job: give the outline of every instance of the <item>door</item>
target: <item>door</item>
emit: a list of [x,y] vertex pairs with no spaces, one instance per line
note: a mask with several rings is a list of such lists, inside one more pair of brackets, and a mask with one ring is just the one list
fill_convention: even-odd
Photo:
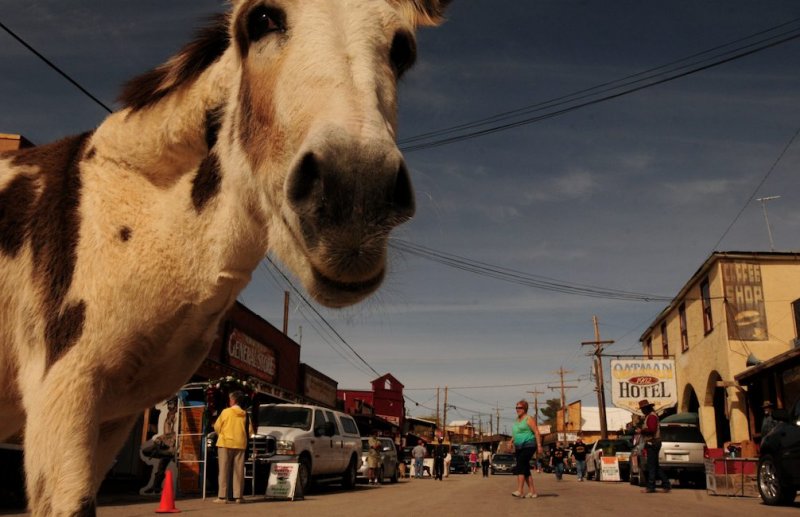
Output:
[[333,412],[325,410],[325,414],[328,422],[332,423],[334,427],[334,434],[331,438],[331,446],[333,450],[331,456],[332,465],[331,466],[331,472],[343,472],[347,466],[347,462],[350,458],[345,454],[350,451],[345,450],[344,445],[341,426],[338,421]]

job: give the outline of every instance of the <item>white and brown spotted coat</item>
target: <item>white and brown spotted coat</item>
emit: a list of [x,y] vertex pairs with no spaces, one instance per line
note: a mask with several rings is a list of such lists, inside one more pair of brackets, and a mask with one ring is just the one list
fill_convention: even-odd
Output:
[[233,0],[230,12],[219,17],[169,62],[127,84],[121,99],[123,106],[94,131],[46,145],[0,155],[0,440],[24,431],[25,463],[30,510],[34,516],[95,516],[95,492],[140,412],[176,391],[201,363],[220,320],[268,250],[280,257],[320,303],[335,307],[353,304],[374,291],[383,280],[388,232],[413,214],[414,200],[408,173],[395,143],[397,79],[415,58],[415,27],[438,24],[448,1],[437,0]]

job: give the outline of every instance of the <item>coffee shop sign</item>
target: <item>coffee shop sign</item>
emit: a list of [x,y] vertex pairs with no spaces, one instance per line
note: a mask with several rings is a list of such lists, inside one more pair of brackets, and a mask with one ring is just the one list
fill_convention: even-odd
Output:
[[677,392],[674,359],[659,359],[647,360],[643,359],[629,360],[611,360],[612,392],[612,403],[617,407],[629,410],[634,413],[641,414],[638,405],[639,400],[646,399],[653,403],[657,411],[669,407],[674,406],[677,402]]

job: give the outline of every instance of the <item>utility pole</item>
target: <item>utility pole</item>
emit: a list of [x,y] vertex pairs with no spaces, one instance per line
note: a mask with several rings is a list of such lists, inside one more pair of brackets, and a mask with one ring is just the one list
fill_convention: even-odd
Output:
[[538,426],[539,420],[539,412],[538,399],[538,395],[543,394],[545,393],[543,392],[535,389],[531,391],[526,392],[533,395],[534,403],[534,409],[535,421]]
[[[564,375],[567,373],[572,373],[572,371],[564,370],[563,366],[556,372],[560,377],[560,382],[559,386],[548,386],[550,390],[560,389],[560,397],[561,409],[563,416],[564,429],[559,430],[556,425],[556,430],[559,431],[566,431],[566,423],[569,421],[566,403],[565,389],[577,388],[577,386],[565,386],[564,381]],[[556,424],[558,423],[558,420],[556,420]]]
[[447,431],[447,420],[448,398],[448,387],[445,385],[444,394],[443,422],[444,424],[443,429],[444,431],[443,436],[444,440],[449,442],[449,439]]
[[440,389],[437,385],[436,396],[436,429],[439,430],[440,424],[440,416],[439,418],[440,412]]
[[768,201],[779,199],[782,196],[769,196],[755,199],[761,203],[767,228],[770,245],[770,250],[774,252],[775,250],[771,229],[768,218],[766,203]]
[[601,439],[607,439],[608,435],[606,413],[604,387],[602,360],[603,345],[615,343],[613,340],[600,341],[599,325],[597,316],[593,316],[593,320],[595,340],[591,341],[582,342],[581,346],[592,345],[596,348],[593,354],[595,356],[594,363],[595,363],[598,400],[601,430]]
[[496,423],[497,433],[500,434],[500,422],[499,406],[496,406]]

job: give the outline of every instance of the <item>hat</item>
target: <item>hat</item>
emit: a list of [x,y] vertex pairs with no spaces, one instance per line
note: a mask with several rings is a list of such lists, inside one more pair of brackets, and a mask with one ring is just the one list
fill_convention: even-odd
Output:
[[762,408],[770,408],[774,407],[772,403],[768,400],[766,401],[764,401],[762,405]]
[[647,399],[643,399],[638,402],[639,408],[639,409],[643,409],[647,407],[651,407],[655,405],[654,404],[649,402]]

